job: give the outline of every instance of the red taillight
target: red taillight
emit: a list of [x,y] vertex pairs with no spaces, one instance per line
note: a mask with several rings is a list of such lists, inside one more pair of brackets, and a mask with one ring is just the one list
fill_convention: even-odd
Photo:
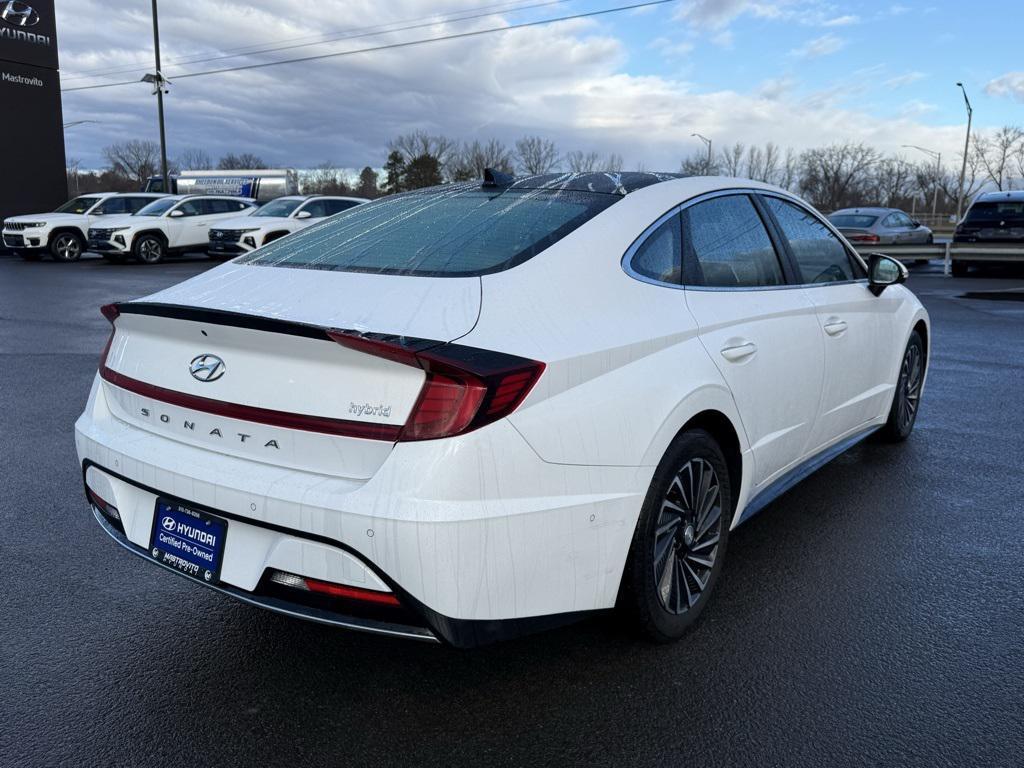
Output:
[[322,594],[333,597],[394,606],[399,606],[401,601],[392,593],[338,584],[305,577],[281,571],[271,571],[270,580],[277,584],[294,589]]
[[418,399],[399,435],[398,441],[415,441],[454,436],[476,429],[512,413],[525,398],[546,367],[543,363],[515,356],[495,353],[454,344],[432,344],[393,337],[369,337],[348,331],[330,330],[327,335],[341,345],[410,366],[419,367],[425,371],[426,378]]
[[870,234],[855,234],[848,237],[851,242],[866,243],[877,243],[881,241],[878,235]]

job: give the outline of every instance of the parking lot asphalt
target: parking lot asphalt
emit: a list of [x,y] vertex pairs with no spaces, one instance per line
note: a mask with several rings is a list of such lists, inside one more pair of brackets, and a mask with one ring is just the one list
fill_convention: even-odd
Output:
[[0,765],[457,765],[783,765],[1020,766],[1024,760],[1024,301],[986,299],[984,291],[1024,291],[1023,277],[944,279],[934,266],[912,273],[910,284],[932,312],[933,346],[928,382],[915,434],[904,446],[863,443],[790,491],[733,534],[722,578],[702,623],[679,644],[659,647],[636,639],[609,617],[468,652],[347,632],[278,616],[231,600],[134,558],[105,536],[86,507],[73,445],[73,423],[82,410],[109,327],[96,309],[108,300],[138,297],[210,267],[205,258],[148,267],[88,261],[67,265],[0,258],[0,427],[4,464],[0,480]]

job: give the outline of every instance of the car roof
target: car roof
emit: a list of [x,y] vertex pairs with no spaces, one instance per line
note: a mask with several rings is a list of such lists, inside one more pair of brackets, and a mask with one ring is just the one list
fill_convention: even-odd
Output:
[[879,215],[894,212],[900,212],[901,209],[870,206],[855,208],[846,208],[834,211],[830,216],[841,214],[856,214]]
[[1011,191],[1004,191],[986,192],[979,195],[974,202],[1012,201],[1024,201],[1024,190],[1015,190]]
[[511,189],[591,192],[605,194],[625,195],[651,185],[665,181],[685,178],[681,173],[638,172],[574,172],[541,174],[522,177],[503,177],[512,180],[510,184],[499,181],[491,186],[496,188],[505,187]]

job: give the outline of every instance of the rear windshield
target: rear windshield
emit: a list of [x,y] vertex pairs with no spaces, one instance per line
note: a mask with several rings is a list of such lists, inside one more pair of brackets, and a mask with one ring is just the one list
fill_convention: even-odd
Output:
[[554,189],[485,189],[474,183],[452,185],[392,196],[358,206],[242,259],[244,264],[427,276],[453,277],[481,275],[514,267],[541,252],[622,198],[618,195]]
[[835,214],[828,217],[831,223],[838,228],[868,228],[874,225],[879,217],[863,214]]
[[1001,221],[1020,223],[1024,221],[1024,202],[997,202],[983,202],[975,203],[970,209],[966,217],[966,222],[975,223],[997,223]]

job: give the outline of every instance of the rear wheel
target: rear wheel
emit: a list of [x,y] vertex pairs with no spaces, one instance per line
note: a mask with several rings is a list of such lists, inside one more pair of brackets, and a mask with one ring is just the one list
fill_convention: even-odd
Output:
[[75,261],[79,259],[84,249],[84,244],[82,238],[77,234],[70,232],[62,232],[53,236],[49,245],[50,254],[55,261],[66,262]]
[[720,573],[725,552],[732,506],[728,468],[721,450],[713,438],[704,430],[689,430],[677,438],[656,471],[642,509],[629,554],[619,599],[619,606],[630,615],[638,628],[656,642],[668,642],[680,638],[702,613]]
[[146,234],[137,238],[133,244],[132,249],[133,256],[140,262],[146,264],[156,264],[162,261],[166,255],[166,247],[163,241],[159,236],[152,234]]
[[913,430],[919,407],[925,371],[925,356],[923,340],[917,331],[913,331],[911,335],[901,363],[899,376],[888,420],[881,431],[882,436],[889,441],[899,442],[907,439]]

